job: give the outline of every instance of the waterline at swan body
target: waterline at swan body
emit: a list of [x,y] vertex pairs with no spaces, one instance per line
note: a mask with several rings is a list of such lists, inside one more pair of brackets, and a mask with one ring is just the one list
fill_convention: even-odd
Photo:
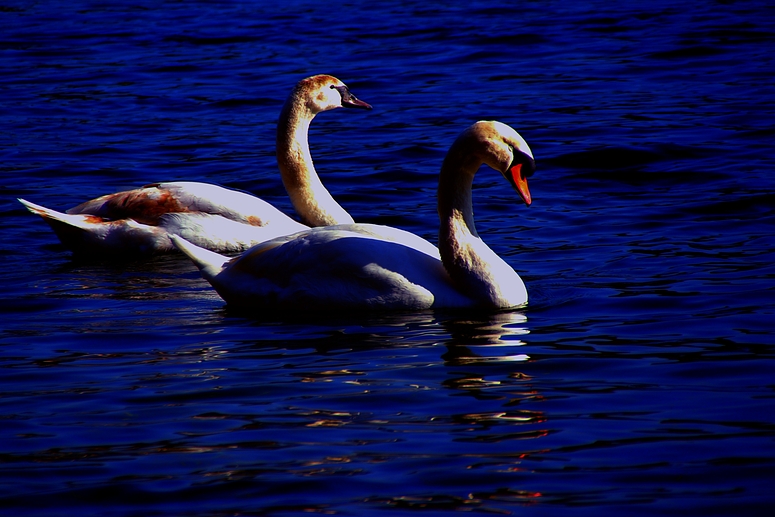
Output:
[[301,222],[295,220],[256,196],[208,183],[177,181],[150,184],[138,189],[110,194],[85,202],[63,213],[20,199],[31,212],[40,215],[49,224],[66,247],[79,254],[110,254],[147,255],[175,251],[169,236],[178,235],[204,248],[222,252],[237,252],[263,241],[303,230],[309,227],[353,222],[352,218],[334,199],[321,182],[314,167],[309,149],[308,132],[311,121],[318,113],[341,107],[371,109],[370,105],[356,98],[339,79],[328,75],[318,75],[299,80],[284,104],[277,126],[277,154],[281,177]]
[[416,235],[390,227],[367,224],[348,224],[310,229],[259,244],[233,259],[205,250],[174,236],[173,242],[194,261],[204,276],[229,305],[254,309],[280,309],[284,310],[381,309],[416,310],[434,308],[475,308],[504,309],[524,305],[529,300],[524,283],[515,271],[481,240],[474,225],[471,192],[473,177],[483,163],[500,172],[528,205],[532,202],[526,179],[536,169],[533,155],[524,139],[509,126],[496,121],[480,121],[470,127],[455,140],[443,163],[439,179],[438,204],[440,224],[438,249]]

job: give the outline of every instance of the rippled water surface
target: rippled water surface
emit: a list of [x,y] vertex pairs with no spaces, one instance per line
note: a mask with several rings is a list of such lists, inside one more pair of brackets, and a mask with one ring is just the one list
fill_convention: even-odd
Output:
[[[775,160],[773,154],[775,10],[763,2],[515,2],[509,7],[481,1],[450,7],[447,2],[319,2],[289,0],[270,8],[268,2],[16,2],[0,4],[0,214],[3,232],[0,307],[0,508],[24,516],[447,515],[455,510],[484,515],[768,515],[775,501]],[[508,313],[324,314],[246,314],[229,311],[184,257],[168,256],[141,262],[76,261],[41,220],[23,210],[17,196],[61,210],[98,195],[155,181],[181,179],[215,182],[255,193],[291,213],[274,159],[274,128],[281,104],[296,80],[317,73],[334,73],[376,109],[368,112],[338,110],[318,116],[311,130],[312,151],[323,180],[356,220],[403,227],[436,242],[435,188],[441,159],[456,135],[477,119],[495,118],[514,126],[531,145],[539,168],[530,181],[534,204],[526,209],[495,174],[484,168],[474,184],[479,233],[525,280],[531,297],[527,309]]]

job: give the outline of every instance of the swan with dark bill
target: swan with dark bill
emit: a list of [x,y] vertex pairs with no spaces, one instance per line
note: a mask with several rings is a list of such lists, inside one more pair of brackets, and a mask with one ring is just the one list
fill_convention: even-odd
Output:
[[331,75],[315,75],[298,82],[284,104],[278,123],[276,140],[278,163],[283,181],[294,207],[304,224],[291,218],[260,198],[246,193],[212,184],[186,181],[155,183],[138,189],[106,195],[81,204],[63,213],[20,199],[31,212],[39,215],[50,225],[64,245],[73,251],[80,254],[147,255],[175,251],[169,235],[178,235],[204,248],[222,252],[237,252],[263,241],[303,230],[309,227],[353,222],[352,218],[334,199],[321,182],[314,167],[308,144],[308,132],[311,122],[318,113],[342,107],[371,109],[370,105],[356,98],[344,83]]

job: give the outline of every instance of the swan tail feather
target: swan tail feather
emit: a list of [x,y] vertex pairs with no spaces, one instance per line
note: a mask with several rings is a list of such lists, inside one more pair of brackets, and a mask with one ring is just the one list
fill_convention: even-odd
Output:
[[178,249],[191,259],[194,264],[199,268],[204,278],[210,280],[220,273],[223,269],[225,264],[232,259],[228,257],[206,249],[196,245],[177,235],[170,234],[169,238],[177,249]]
[[40,216],[48,223],[62,243],[73,252],[92,255],[114,254],[123,255],[149,255],[174,249],[166,236],[167,232],[163,228],[139,223],[130,219],[112,221],[96,215],[62,213],[22,199],[18,199],[29,211]]
[[93,224],[89,219],[94,219],[94,216],[72,215],[56,211],[17,197],[19,202],[23,204],[27,210],[32,213],[40,216],[50,224],[56,222],[68,225],[88,231]]
[[96,244],[99,248],[100,243],[105,241],[111,229],[101,217],[83,214],[67,214],[41,206],[23,199],[17,198],[31,213],[41,216],[46,223],[50,226],[62,243],[68,248],[76,252],[87,250]]

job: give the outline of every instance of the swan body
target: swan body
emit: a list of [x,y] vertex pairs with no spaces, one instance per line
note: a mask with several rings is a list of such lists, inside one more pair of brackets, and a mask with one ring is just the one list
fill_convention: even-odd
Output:
[[222,252],[238,252],[260,242],[315,226],[354,222],[352,218],[334,199],[321,182],[314,167],[308,145],[308,132],[311,121],[318,113],[341,107],[371,109],[370,105],[356,98],[339,79],[328,75],[317,75],[299,81],[284,104],[278,123],[276,146],[281,176],[295,209],[304,224],[296,221],[261,199],[246,193],[211,184],[195,182],[167,182],[150,184],[138,189],[110,194],[85,202],[63,213],[20,199],[21,203],[31,212],[41,216],[52,228],[66,247],[80,253],[148,255],[176,250],[168,236],[178,235],[202,247]]
[[532,152],[519,134],[507,125],[492,121],[480,121],[463,132],[452,145],[442,165],[438,191],[438,210],[440,218],[439,249],[412,233],[385,226],[366,224],[346,224],[308,229],[261,243],[232,259],[203,249],[176,236],[172,237],[174,244],[190,257],[221,296],[230,305],[261,309],[277,308],[290,310],[375,309],[482,308],[501,309],[524,305],[528,299],[525,285],[516,272],[481,240],[474,225],[471,195],[473,177],[483,162],[499,171],[519,193],[527,206],[532,202],[526,179],[536,168]]

